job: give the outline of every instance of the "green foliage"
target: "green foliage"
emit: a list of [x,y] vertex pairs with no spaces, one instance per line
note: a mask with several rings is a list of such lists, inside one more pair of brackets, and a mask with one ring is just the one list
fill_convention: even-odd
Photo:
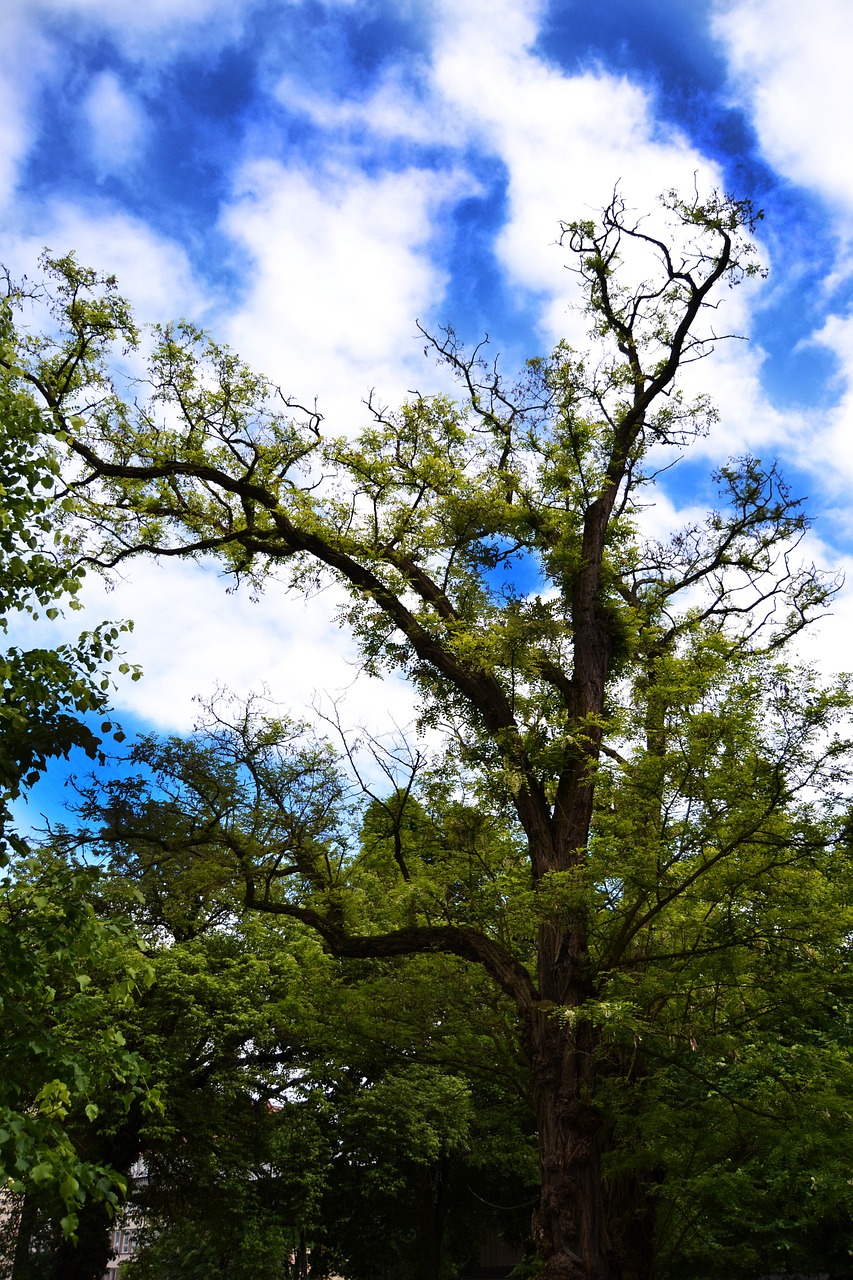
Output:
[[112,877],[104,886],[104,900],[118,910],[132,895],[137,926],[149,939],[148,955],[156,980],[134,1007],[126,1028],[127,1038],[151,1064],[162,1106],[156,1113],[135,1115],[134,1150],[143,1154],[149,1176],[133,1195],[132,1206],[144,1225],[131,1275],[281,1275],[298,1230],[294,1223],[309,1225],[317,1218],[329,1158],[316,1107],[301,1084],[315,1020],[310,993],[329,980],[329,962],[312,938],[286,936],[279,927],[246,917],[216,877],[188,877],[185,862],[167,857],[155,868],[128,850],[114,861]]
[[[0,1179],[13,1204],[25,1201],[20,1231],[26,1236],[40,1215],[60,1237],[76,1239],[82,1216],[93,1205],[111,1214],[126,1190],[124,1176],[103,1153],[104,1137],[119,1130],[132,1108],[156,1106],[156,1094],[145,1079],[145,1063],[128,1046],[120,1028],[132,1001],[151,978],[150,968],[121,920],[105,921],[95,912],[97,873],[32,850],[12,825],[9,805],[38,780],[50,759],[78,746],[95,759],[102,741],[82,717],[107,713],[116,640],[129,625],[104,624],[70,644],[26,649],[13,645],[0,654],[0,866],[6,870],[0,882],[0,1044],[4,1066],[0,1079]],[[9,284],[0,307],[0,630],[13,632],[17,623],[54,619],[63,606],[75,608],[83,574],[79,540],[72,525],[75,504],[63,477],[55,421],[39,390],[24,377],[17,361],[47,346],[22,336],[13,326],[13,307],[32,299]],[[99,332],[102,304],[86,302],[82,294],[96,279],[66,258],[59,293],[63,315],[77,330]],[[100,360],[94,345],[69,364],[51,363],[51,376],[71,385],[89,384]]]
[[105,922],[96,916],[93,899],[97,877],[94,871],[71,868],[49,856],[33,857],[9,869],[0,883],[0,952],[3,964],[0,1030],[4,1067],[0,1084],[0,1176],[11,1193],[33,1194],[42,1201],[62,1204],[61,1227],[70,1235],[76,1228],[80,1206],[89,1198],[115,1207],[125,1188],[121,1175],[86,1158],[87,1129],[119,1124],[132,1105],[153,1106],[157,1102],[145,1079],[145,1063],[129,1048],[121,1028],[139,990],[152,982],[152,967],[117,922]]
[[58,597],[67,596],[73,600],[82,580],[82,569],[72,561],[76,543],[68,524],[73,501],[62,493],[63,489],[58,452],[50,437],[45,437],[43,415],[30,390],[21,386],[14,370],[16,336],[9,299],[0,301],[0,349],[4,354],[0,384],[0,451],[3,460],[2,511],[0,518],[0,614],[4,631],[10,611],[21,609],[33,614],[54,606]]
[[477,973],[443,957],[412,957],[396,966],[375,964],[359,975],[358,985],[334,994],[346,1027],[346,1040],[339,1048],[329,1107],[335,1154],[324,1199],[322,1241],[334,1270],[360,1280],[381,1276],[455,1275],[475,1258],[479,1243],[496,1227],[520,1243],[527,1240],[529,1211],[538,1187],[532,1117],[526,1101],[527,1078],[514,1043],[513,1021],[505,1006]]
[[[136,923],[149,936],[156,982],[136,1008],[128,1035],[155,1067],[164,1110],[138,1130],[151,1178],[134,1200],[149,1226],[135,1267],[141,1276],[217,1268],[227,1275],[242,1275],[254,1251],[282,1268],[305,1241],[314,1258],[371,1277],[378,1267],[417,1275],[426,1239],[442,1241],[447,1265],[468,1260],[500,1204],[527,1204],[536,1178],[523,1066],[514,1047],[514,1017],[481,974],[445,957],[409,957],[403,978],[397,965],[348,966],[331,960],[302,926],[243,914],[235,900],[225,841],[252,845],[260,822],[268,851],[285,844],[273,823],[276,798],[292,849],[300,832],[306,867],[316,876],[318,901],[328,901],[328,875],[341,876],[335,864],[310,856],[310,841],[340,843],[332,818],[341,819],[334,776],[312,787],[315,770],[328,771],[332,759],[280,724],[256,738],[248,716],[226,729],[222,703],[199,743],[139,741],[137,759],[145,762],[147,782],[114,783],[109,799],[110,829],[102,831],[114,871],[106,896],[119,905],[134,885]],[[394,800],[367,813],[363,829],[364,865],[352,870],[349,909],[371,919],[377,898],[375,877],[388,887],[385,823]],[[425,829],[415,816],[401,839],[414,867],[417,854],[410,827]],[[471,816],[484,856],[488,850],[482,826]],[[459,803],[449,830],[463,830]],[[93,795],[84,806],[91,818],[98,812]],[[191,852],[203,837],[204,858]]]

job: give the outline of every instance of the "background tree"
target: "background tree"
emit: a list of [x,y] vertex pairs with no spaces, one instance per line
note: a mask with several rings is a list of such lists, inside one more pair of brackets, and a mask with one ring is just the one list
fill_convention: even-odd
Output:
[[[14,1280],[37,1275],[87,1276],[105,1268],[109,1255],[105,1241],[110,1217],[126,1190],[125,1172],[134,1155],[115,1158],[128,1111],[156,1104],[143,1060],[129,1048],[121,1027],[138,989],[151,980],[151,970],[134,939],[118,923],[99,919],[93,907],[95,871],[68,867],[51,856],[31,856],[0,882],[0,945],[3,961],[2,1019],[0,1041],[4,1066],[0,1080],[0,1174],[17,1210],[8,1223],[13,1230],[7,1245],[7,1263]],[[43,1257],[37,1269],[31,1254],[36,1237]]]
[[228,929],[215,929],[158,949],[153,959],[158,980],[149,1000],[137,1008],[137,1032],[163,1081],[163,1116],[141,1126],[137,1138],[149,1175],[134,1197],[134,1210],[143,1225],[135,1269],[142,1275],[282,1276],[300,1232],[313,1227],[328,1161],[324,1140],[311,1099],[300,1088],[311,1016],[312,965],[324,968],[315,943],[301,949],[289,945],[279,932],[233,916]]
[[[9,376],[41,396],[50,428],[77,468],[67,490],[96,535],[89,554],[107,567],[135,555],[217,556],[231,572],[260,586],[280,572],[299,590],[326,573],[352,593],[347,623],[362,646],[366,668],[401,667],[421,693],[424,722],[448,728],[453,746],[441,762],[446,781],[478,791],[485,807],[511,821],[526,870],[510,872],[499,920],[469,917],[466,894],[448,885],[441,908],[396,861],[410,915],[376,931],[353,906],[347,859],[334,830],[297,828],[288,844],[247,841],[224,812],[216,836],[244,875],[248,906],[310,925],[339,957],[364,958],[442,952],[481,966],[515,1007],[538,1130],[542,1200],[533,1220],[543,1280],[650,1275],[659,1239],[655,1198],[662,1179],[645,1155],[626,1178],[617,1172],[621,1115],[613,1095],[643,1096],[633,1055],[611,1051],[608,1025],[630,1027],[635,995],[642,1019],[664,1029],[678,1000],[646,999],[671,956],[675,976],[685,955],[738,956],[761,950],[760,933],[722,927],[755,909],[757,884],[783,867],[827,881],[847,756],[834,727],[849,705],[845,690],[826,693],[781,665],[784,647],[832,592],[813,570],[791,568],[793,548],[808,523],[773,469],[748,458],[721,471],[719,509],[663,546],[645,541],[636,528],[650,481],[713,417],[706,401],[684,402],[677,384],[680,368],[713,350],[716,290],[757,272],[747,239],[755,218],[747,203],[720,198],[663,201],[672,226],[659,236],[615,197],[599,224],[569,223],[563,236],[587,294],[592,347],[584,359],[562,344],[550,359],[531,361],[521,386],[509,387],[449,332],[429,343],[461,378],[464,401],[417,397],[393,415],[374,405],[374,425],[355,442],[320,439],[316,422],[279,413],[274,388],[186,323],[160,330],[151,361],[149,404],[121,399],[106,369],[106,342],[133,333],[115,292],[99,293],[71,259],[53,264],[61,334],[51,341],[19,334]],[[743,706],[727,671],[756,699],[788,683],[794,693],[747,717],[756,735],[746,742],[731,719]],[[745,751],[746,791],[725,789],[728,764]],[[781,929],[774,964],[788,965],[801,940]],[[539,586],[527,595],[513,589],[511,565],[520,561]],[[687,770],[669,742],[673,723],[690,746]],[[288,798],[282,828],[299,816]],[[504,934],[501,920],[529,922]]]
[[[106,714],[111,686],[109,668],[122,627],[105,624],[73,643],[53,648],[9,646],[0,656],[0,869],[0,1041],[4,1066],[0,1075],[0,1182],[18,1211],[7,1216],[6,1262],[17,1278],[28,1273],[32,1233],[39,1223],[59,1235],[55,1245],[61,1254],[86,1232],[90,1206],[100,1222],[115,1207],[125,1187],[121,1170],[103,1158],[96,1135],[106,1124],[115,1126],[132,1101],[149,1097],[141,1060],[126,1048],[119,1026],[134,991],[148,979],[148,968],[134,941],[119,922],[100,919],[94,909],[96,873],[39,852],[15,827],[10,808],[41,775],[50,759],[77,747],[96,758],[102,745],[90,718]],[[33,622],[74,605],[82,574],[69,521],[69,501],[52,498],[59,483],[59,457],[55,445],[46,435],[39,401],[3,364],[0,375],[0,629],[5,635],[15,618]],[[0,299],[0,349],[7,358],[15,348],[10,296]],[[68,1255],[62,1275],[76,1274]]]
[[[82,809],[95,823],[99,857],[111,860],[115,901],[128,904],[150,945],[157,981],[137,1011],[137,1040],[159,1072],[165,1117],[139,1131],[151,1178],[136,1202],[148,1224],[136,1266],[144,1275],[212,1268],[236,1277],[259,1267],[259,1254],[281,1270],[283,1249],[298,1274],[342,1268],[350,1276],[386,1274],[436,1280],[468,1260],[495,1218],[495,1205],[529,1204],[535,1176],[525,1078],[506,1009],[484,978],[450,957],[409,957],[403,971],[379,962],[341,962],[321,953],[315,934],[294,922],[243,917],[241,883],[221,829],[225,814],[229,843],[238,840],[328,859],[348,812],[343,784],[331,771],[329,753],[309,742],[302,753],[282,760],[273,748],[299,741],[290,726],[245,718],[228,740],[220,707],[216,732],[196,741],[140,739],[130,754],[144,774],[111,782],[106,798],[94,788]],[[408,819],[396,842],[384,823],[391,805],[369,810],[361,836],[365,849],[358,890],[365,919],[375,919],[381,899],[393,893],[394,850],[416,870],[427,815]],[[247,769],[236,750],[254,723],[262,733]],[[513,1212],[501,1215],[505,1232],[525,1233]],[[75,844],[93,838],[85,829],[67,837]]]

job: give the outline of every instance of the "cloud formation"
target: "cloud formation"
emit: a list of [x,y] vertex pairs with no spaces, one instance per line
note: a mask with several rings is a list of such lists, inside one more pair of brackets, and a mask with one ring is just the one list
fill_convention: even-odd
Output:
[[446,271],[434,256],[434,242],[446,206],[475,188],[466,173],[452,170],[437,175],[419,167],[370,175],[343,161],[312,172],[266,160],[247,165],[239,175],[233,200],[223,212],[223,229],[246,254],[248,283],[238,308],[226,324],[232,343],[284,389],[309,404],[317,393],[332,430],[348,428],[363,396],[375,385],[383,399],[402,397],[413,384],[415,366],[422,370],[414,321],[433,313],[445,290]]
[[850,51],[853,46],[853,7],[844,0],[821,0],[820,4],[804,5],[796,0],[723,0],[717,5],[712,27],[726,49],[735,99],[748,109],[765,157],[777,173],[813,191],[846,213],[853,211],[853,169],[841,160],[840,146],[846,124],[853,114],[853,80],[850,75]]

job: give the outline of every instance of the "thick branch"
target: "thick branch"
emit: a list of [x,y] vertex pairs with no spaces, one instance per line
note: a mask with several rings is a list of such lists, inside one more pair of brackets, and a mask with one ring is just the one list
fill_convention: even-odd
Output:
[[463,926],[413,926],[379,935],[350,935],[313,909],[257,896],[254,882],[247,879],[245,901],[248,908],[299,920],[319,934],[335,956],[356,959],[387,958],[404,955],[440,953],[452,954],[483,967],[507,995],[513,1000],[520,1015],[527,1017],[538,996],[528,971],[497,943],[475,929]]

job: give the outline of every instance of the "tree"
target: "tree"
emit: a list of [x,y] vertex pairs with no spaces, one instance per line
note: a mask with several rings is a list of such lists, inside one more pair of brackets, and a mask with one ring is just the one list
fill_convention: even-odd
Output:
[[[535,1175],[528,1138],[532,1125],[510,1022],[485,977],[450,956],[412,956],[396,963],[339,961],[319,953],[319,939],[298,922],[241,914],[233,858],[220,839],[222,815],[240,838],[321,857],[320,840],[327,835],[326,859],[350,807],[325,751],[307,744],[300,757],[277,761],[273,745],[294,740],[285,726],[261,725],[266,752],[256,751],[250,765],[264,780],[263,797],[235,751],[241,735],[226,739],[220,704],[217,734],[194,741],[139,739],[130,756],[145,772],[88,791],[81,813],[96,825],[67,836],[95,849],[100,863],[111,865],[113,897],[122,907],[130,894],[138,927],[150,937],[157,981],[138,1008],[136,1039],[161,1080],[165,1119],[139,1131],[151,1179],[138,1202],[148,1226],[137,1266],[144,1275],[214,1269],[235,1277],[259,1268],[259,1248],[280,1271],[282,1249],[294,1254],[294,1275],[320,1274],[326,1266],[353,1277],[387,1275],[434,1280],[468,1258],[499,1205],[528,1204]],[[429,822],[409,800],[397,842],[387,826],[393,803],[369,808],[361,838],[366,850],[357,887],[364,917],[374,923],[393,892],[394,847],[416,873]],[[519,1229],[510,1212],[503,1227]]]
[[[736,972],[773,941],[773,973],[801,957],[804,940],[766,910],[748,927],[769,876],[829,882],[848,755],[834,728],[850,704],[846,689],[825,691],[784,664],[785,646],[832,595],[832,585],[791,559],[808,522],[774,468],[746,458],[720,470],[720,508],[662,545],[641,537],[641,509],[656,469],[673,462],[713,416],[706,400],[686,402],[677,386],[683,366],[713,351],[716,292],[757,273],[748,239],[756,218],[748,203],[720,197],[663,200],[671,228],[659,235],[629,214],[617,193],[600,221],[566,224],[563,237],[586,293],[592,340],[587,358],[561,344],[550,359],[531,361],[519,386],[506,385],[478,348],[467,355],[450,330],[426,344],[460,376],[463,400],[417,396],[393,414],[372,403],[374,424],[355,441],[321,438],[318,418],[277,397],[276,389],[186,322],[161,329],[151,357],[149,402],[121,398],[107,368],[108,344],[135,335],[111,283],[104,293],[70,258],[51,264],[61,334],[48,341],[19,333],[8,376],[43,399],[46,429],[68,450],[67,494],[92,532],[89,558],[109,568],[134,555],[214,556],[235,576],[261,588],[279,573],[298,591],[325,575],[345,586],[354,601],[344,620],[360,643],[367,670],[402,669],[420,693],[425,723],[449,729],[452,745],[441,765],[447,783],[476,793],[485,809],[511,823],[526,868],[508,867],[493,918],[463,888],[420,895],[403,857],[395,872],[410,914],[375,928],[351,910],[346,858],[333,831],[294,829],[282,845],[246,839],[224,813],[215,838],[241,869],[248,906],[308,924],[339,957],[366,958],[445,952],[481,967],[515,1007],[538,1130],[542,1198],[533,1220],[542,1280],[650,1275],[654,1265],[656,1198],[663,1179],[647,1158],[619,1171],[625,1108],[614,1099],[643,1095],[647,1027],[684,1049],[695,1037],[681,987],[711,955],[732,971],[723,1007],[732,1011],[745,992]],[[529,595],[514,589],[512,570],[521,563],[540,585]],[[533,928],[503,929],[526,915]],[[271,799],[260,776],[261,814]]]
[[[78,747],[93,759],[100,755],[101,738],[90,722],[108,715],[111,664],[122,627],[105,623],[73,644],[25,649],[13,644],[0,653],[0,938],[1,1005],[0,1044],[4,1064],[0,1079],[0,1176],[4,1196],[5,1276],[47,1275],[49,1265],[65,1277],[103,1271],[109,1256],[105,1229],[127,1186],[118,1136],[130,1107],[155,1104],[141,1058],[127,1047],[119,1027],[134,997],[151,972],[125,922],[101,919],[95,910],[97,872],[38,849],[16,829],[11,806],[38,780],[50,759]],[[60,453],[46,435],[38,398],[4,366],[0,373],[0,628],[6,634],[16,618],[53,618],[65,607],[74,608],[82,578],[67,500],[50,498],[59,485]],[[29,291],[15,291],[6,278],[6,297],[0,299],[0,350],[8,357],[14,346],[12,294],[23,302]],[[32,1255],[36,1240],[45,1247],[41,1258]]]
[[[41,407],[31,389],[9,368],[14,349],[13,301],[21,304],[33,297],[31,290],[14,288],[7,276],[7,295],[0,299],[0,469],[2,476],[0,526],[0,629],[5,634],[12,616],[56,617],[63,605],[75,609],[84,572],[70,520],[72,503],[58,494],[60,459],[55,443],[45,434]],[[9,804],[38,779],[50,759],[78,746],[94,759],[102,742],[83,717],[108,713],[111,683],[108,672],[121,631],[129,630],[132,624],[104,624],[80,637],[76,645],[23,650],[13,645],[0,658],[0,860],[4,863],[8,847],[27,853],[26,846],[10,825]],[[123,663],[120,670],[138,680],[140,672]]]
[[[346,974],[343,962],[319,964],[309,941],[277,939],[275,929],[253,927],[244,938],[216,935],[178,946],[160,991],[161,1008],[145,1010],[148,1055],[166,1070],[163,1121],[144,1126],[140,1136],[150,1177],[133,1202],[146,1224],[135,1268],[142,1275],[294,1275],[396,1276],[435,1280],[469,1258],[494,1211],[483,1200],[510,1205],[531,1199],[529,1186],[518,1192],[525,1164],[536,1180],[530,1153],[514,1131],[518,1115],[530,1117],[502,1080],[491,1081],[475,1032],[467,1032],[464,1058],[452,1040],[454,1027],[441,1026],[428,1047],[422,1006],[447,1010],[432,957],[408,961],[406,1010],[390,974]],[[235,1049],[226,1030],[241,1024],[258,1038]],[[262,1008],[258,976],[276,975]],[[165,1004],[182,1011],[180,1023],[163,1016]],[[234,971],[221,973],[222,958],[230,952]],[[272,1029],[275,1009],[288,1012]]]
[[162,940],[153,958],[157,981],[148,1000],[137,1007],[135,1032],[162,1081],[163,1115],[141,1123],[136,1136],[149,1175],[134,1197],[134,1210],[142,1220],[141,1248],[131,1274],[164,1275],[282,1276],[300,1226],[310,1228],[323,1187],[327,1160],[324,1140],[310,1098],[303,1097],[299,1086],[311,1024],[310,992],[316,967],[329,968],[313,939],[303,948],[288,944],[279,930],[241,919],[235,910],[228,928],[214,928],[170,945]]
[[[0,1175],[18,1210],[11,1250],[14,1280],[35,1276],[81,1277],[102,1272],[109,1258],[107,1237],[110,1219],[126,1193],[126,1172],[136,1153],[122,1149],[128,1113],[157,1107],[147,1062],[126,1042],[127,1018],[138,994],[153,978],[151,967],[125,923],[99,918],[95,908],[98,873],[92,869],[70,866],[50,854],[38,853],[17,861],[0,882],[0,953],[3,959],[2,1020],[0,1043],[4,1065],[0,1085]],[[30,1253],[35,1236],[44,1255],[36,1272]]]
[[[123,1173],[102,1157],[96,1134],[124,1113],[132,1100],[152,1100],[144,1079],[144,1064],[125,1045],[119,1025],[134,992],[148,977],[148,967],[134,940],[117,920],[106,922],[94,911],[96,872],[38,850],[15,827],[11,807],[38,779],[51,759],[77,747],[97,758],[102,741],[90,722],[107,714],[115,643],[124,627],[105,623],[76,642],[52,648],[10,646],[0,653],[0,992],[3,1069],[0,1079],[0,1182],[20,1212],[6,1219],[17,1226],[11,1263],[16,1277],[27,1273],[32,1232],[40,1215],[59,1233],[58,1252],[70,1251],[84,1233],[90,1208],[106,1222],[124,1191]],[[59,483],[60,459],[54,442],[44,435],[42,409],[30,390],[4,364],[0,370],[0,631],[6,634],[15,618],[53,618],[65,606],[73,608],[82,577],[67,499],[52,499]],[[15,344],[9,279],[5,298],[0,299],[0,349],[7,358]],[[77,1274],[66,1255],[62,1274]]]

